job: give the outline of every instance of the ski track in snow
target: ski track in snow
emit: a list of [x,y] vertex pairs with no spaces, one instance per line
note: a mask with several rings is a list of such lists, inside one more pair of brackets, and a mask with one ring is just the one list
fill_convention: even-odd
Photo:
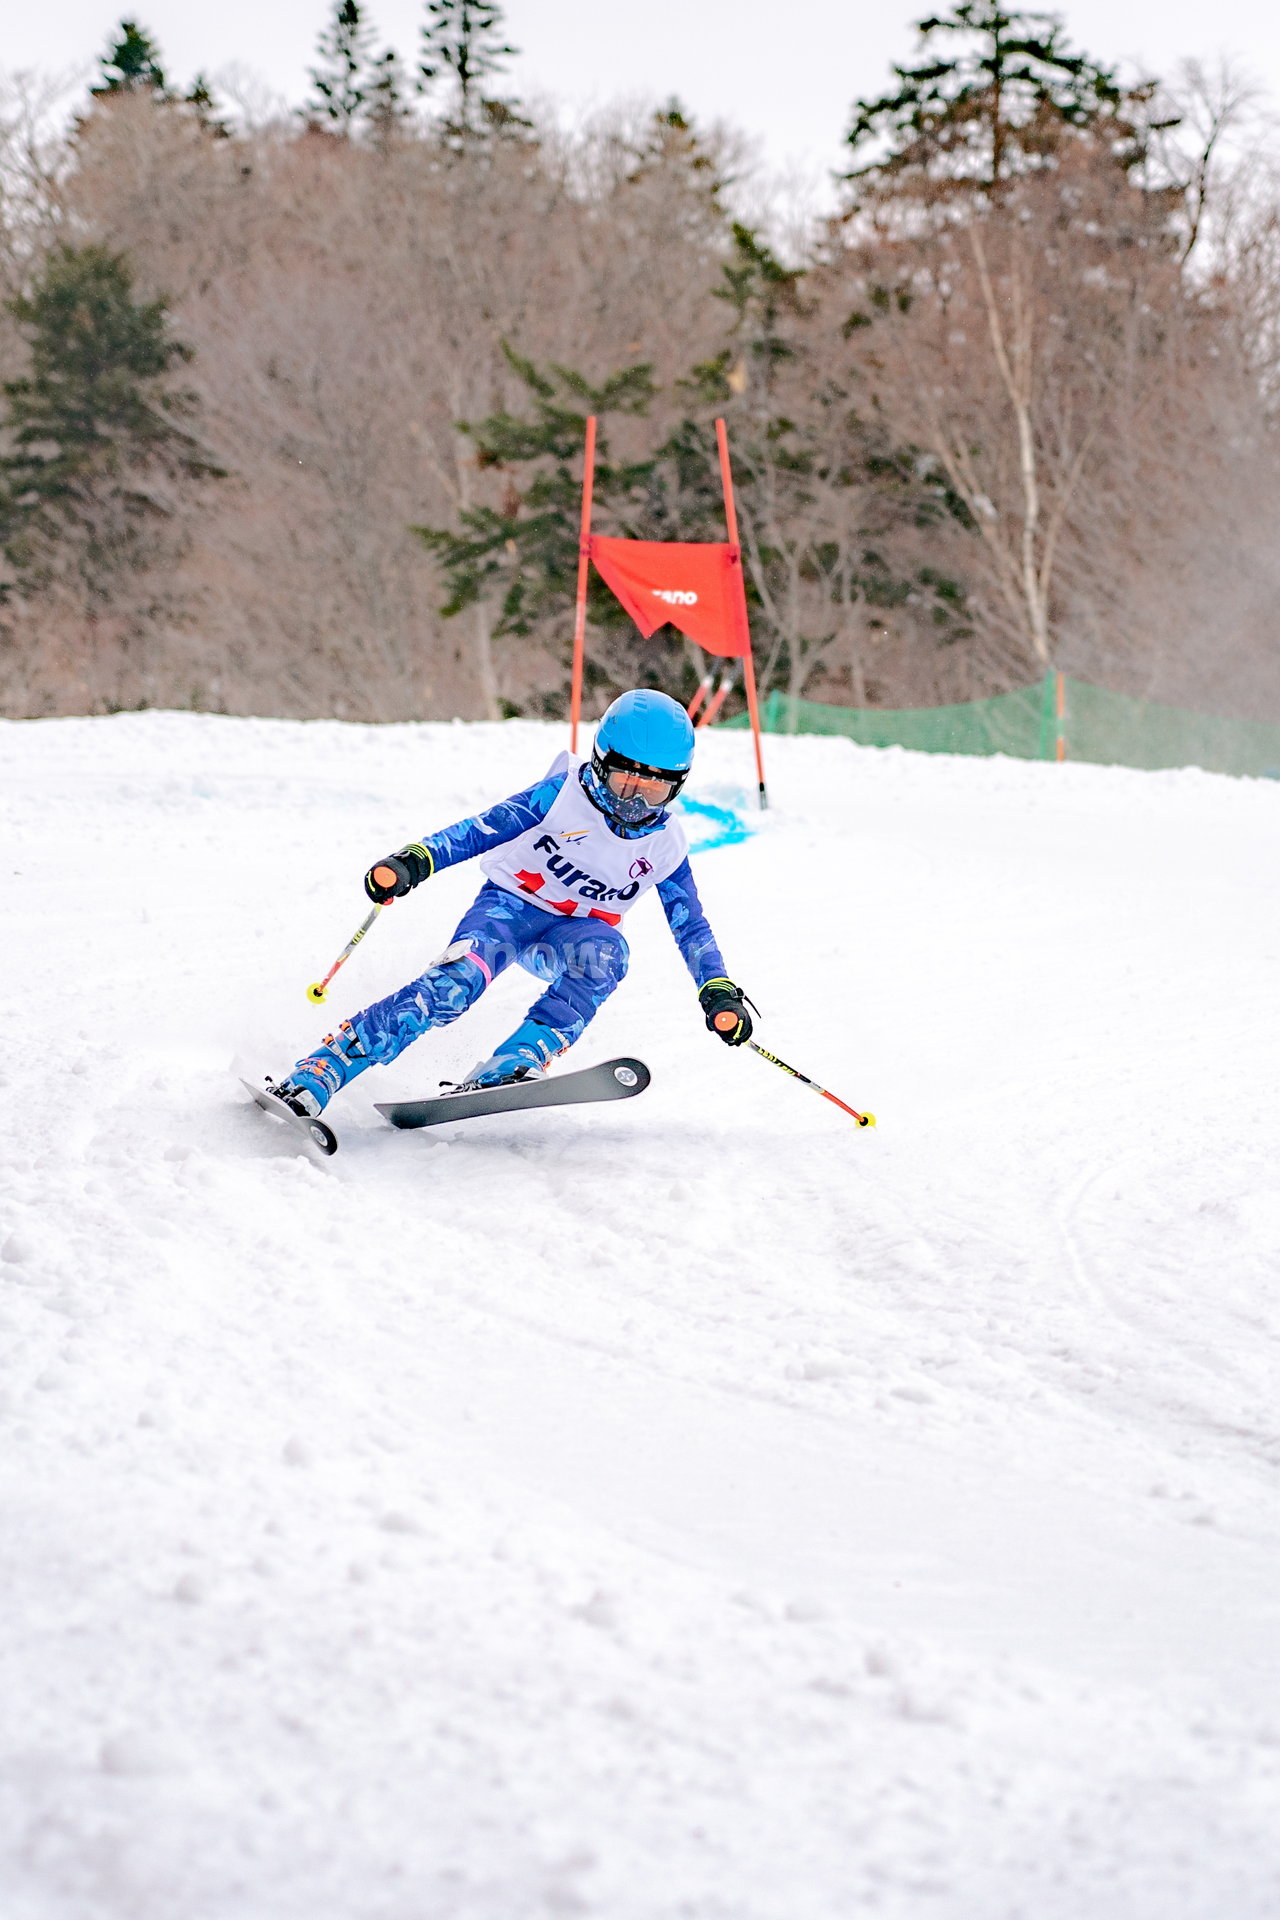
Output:
[[[332,1022],[415,974],[442,948],[479,875],[455,869],[383,915],[315,1013],[303,996],[366,912],[359,878],[376,855],[524,784],[553,758],[563,731],[533,724],[371,727],[149,714],[0,725],[6,1045],[0,1074],[0,1912],[5,1920],[796,1920],[1272,1920],[1280,1910],[1280,1187],[1276,1173],[1277,786],[1268,782],[874,752],[834,740],[768,740],[773,810],[695,864],[730,969],[763,1008],[762,1042],[880,1120],[866,1133],[760,1060],[714,1044],[656,905],[629,917],[633,969],[573,1058],[639,1053],[654,1085],[629,1106],[488,1119],[432,1136],[387,1130],[372,1102],[427,1093],[489,1051],[537,986],[513,971],[459,1024],[363,1079],[330,1110],[342,1150],[326,1163],[250,1104],[233,1077],[283,1069]],[[748,808],[749,742],[719,734],[702,744],[692,796],[711,808]]]

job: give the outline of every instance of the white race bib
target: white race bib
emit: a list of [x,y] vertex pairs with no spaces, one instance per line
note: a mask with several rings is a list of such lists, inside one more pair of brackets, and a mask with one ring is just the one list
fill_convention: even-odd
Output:
[[578,773],[585,761],[562,754],[548,771],[552,776],[566,766],[567,778],[543,822],[480,857],[479,865],[488,878],[508,891],[527,897],[548,912],[601,919],[615,926],[640,896],[673,873],[687,856],[687,841],[681,824],[670,816],[660,829],[632,840],[616,835],[582,789]]

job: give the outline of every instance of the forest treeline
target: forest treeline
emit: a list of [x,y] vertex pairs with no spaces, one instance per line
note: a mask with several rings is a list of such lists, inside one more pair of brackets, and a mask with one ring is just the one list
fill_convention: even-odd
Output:
[[[1072,46],[1060,21],[971,0],[925,23],[919,51],[879,97],[853,102],[837,203],[795,238],[757,182],[748,198],[741,138],[695,125],[679,105],[609,110],[571,131],[519,101],[500,8],[489,0],[427,0],[415,62],[382,50],[358,0],[341,0],[322,33],[308,102],[287,114],[246,113],[201,80],[184,92],[167,85],[162,52],[139,22],[122,22],[92,90],[51,132],[37,82],[8,80],[0,120],[0,712],[22,716],[155,706],[379,720],[565,711],[585,416],[600,418],[596,529],[658,540],[724,537],[713,420],[727,419],[760,681],[815,700],[886,707],[949,702],[1024,685],[1051,666],[1124,693],[1280,720],[1277,404],[1280,223],[1268,157],[1248,142],[1249,88],[1188,69],[1178,87],[1128,83]],[[592,703],[640,680],[688,697],[701,662],[670,627],[646,642],[598,586],[586,636]]]

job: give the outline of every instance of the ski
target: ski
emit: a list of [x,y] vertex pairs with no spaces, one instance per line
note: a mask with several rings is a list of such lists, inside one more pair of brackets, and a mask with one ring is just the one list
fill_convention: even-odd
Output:
[[338,1140],[331,1128],[321,1120],[297,1114],[281,1100],[270,1093],[263,1087],[256,1086],[241,1078],[241,1084],[248,1090],[260,1108],[288,1122],[307,1136],[312,1144],[327,1156],[337,1152]]
[[434,1098],[377,1105],[376,1110],[396,1128],[409,1129],[435,1126],[471,1117],[571,1104],[628,1099],[644,1091],[651,1081],[648,1068],[639,1060],[622,1056],[576,1072],[546,1078],[512,1082],[500,1086],[447,1093]]

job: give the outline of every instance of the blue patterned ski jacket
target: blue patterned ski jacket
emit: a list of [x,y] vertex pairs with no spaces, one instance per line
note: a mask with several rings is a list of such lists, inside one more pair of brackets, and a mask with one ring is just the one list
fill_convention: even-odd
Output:
[[[452,824],[425,838],[420,844],[430,853],[436,871],[469,860],[543,822],[569,774],[560,770],[541,779],[528,788],[498,802],[484,812]],[[687,856],[670,876],[655,888],[678,947],[699,989],[710,980],[725,977],[725,964],[699,898]],[[661,828],[669,816],[664,812],[640,826],[624,826],[601,812],[610,831],[625,839],[641,839]],[[585,779],[582,783],[590,798],[590,786]]]

